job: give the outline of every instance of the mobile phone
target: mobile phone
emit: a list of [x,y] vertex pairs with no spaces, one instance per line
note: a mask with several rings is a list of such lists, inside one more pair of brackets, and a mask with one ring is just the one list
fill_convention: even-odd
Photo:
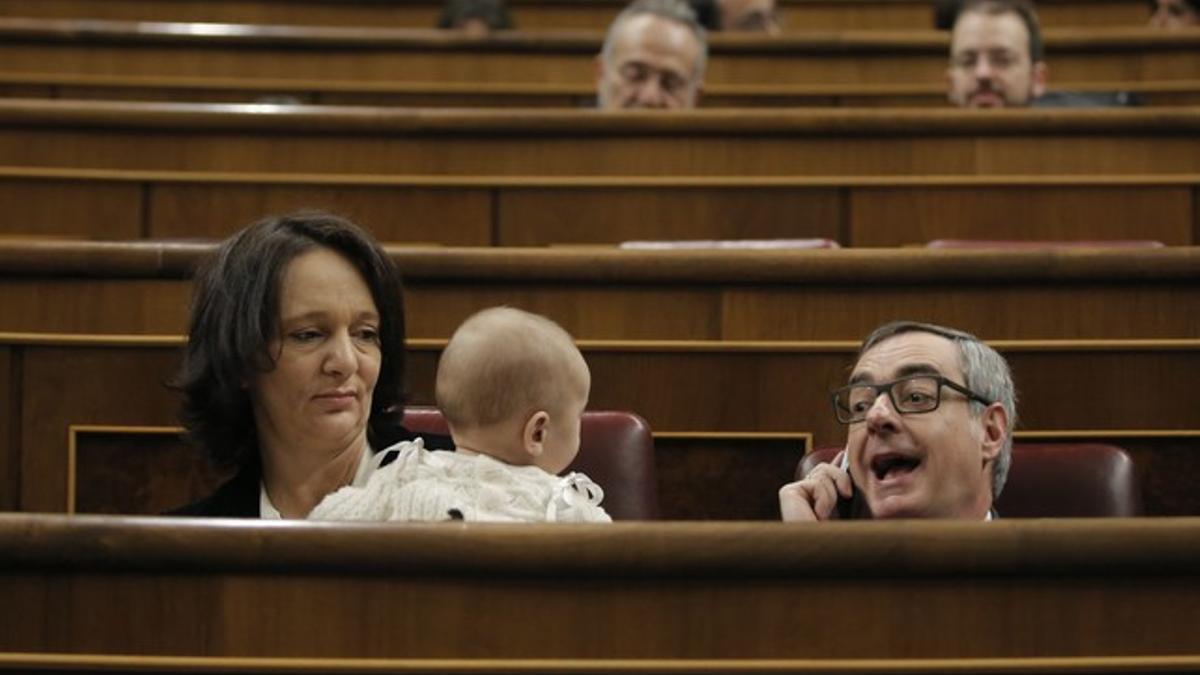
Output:
[[[839,497],[835,508],[839,518],[844,520],[855,519],[871,519],[871,514],[859,487],[853,482],[853,478],[851,474],[852,492],[851,497]],[[843,452],[839,467],[849,475],[849,457],[848,452]]]

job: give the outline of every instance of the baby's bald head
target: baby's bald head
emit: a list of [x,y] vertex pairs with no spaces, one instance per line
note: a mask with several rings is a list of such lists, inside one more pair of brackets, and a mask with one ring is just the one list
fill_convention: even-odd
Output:
[[436,400],[452,430],[457,432],[494,427],[511,422],[523,422],[537,410],[560,411],[566,402],[586,400],[590,386],[590,375],[585,361],[567,332],[548,318],[513,308],[497,307],[481,311],[470,317],[456,330],[440,359],[436,381]]

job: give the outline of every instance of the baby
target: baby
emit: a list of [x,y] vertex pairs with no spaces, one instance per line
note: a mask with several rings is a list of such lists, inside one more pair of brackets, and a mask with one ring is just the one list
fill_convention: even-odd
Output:
[[590,371],[568,333],[547,318],[505,306],[483,310],[466,320],[453,335],[440,360],[436,380],[436,398],[450,429],[456,448],[455,452],[426,451],[421,440],[400,443],[375,455],[377,467],[363,488],[346,487],[326,497],[310,514],[309,519],[434,521],[442,520],[612,522],[600,504],[604,494],[601,488],[581,473],[558,476],[573,460],[579,451],[581,417],[590,391]]

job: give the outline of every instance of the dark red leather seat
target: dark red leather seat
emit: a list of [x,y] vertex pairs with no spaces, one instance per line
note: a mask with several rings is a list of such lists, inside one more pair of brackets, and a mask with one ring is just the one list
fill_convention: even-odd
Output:
[[[614,520],[651,520],[659,518],[659,511],[653,438],[648,424],[639,416],[631,412],[609,411],[586,411],[582,419],[580,452],[567,471],[582,471],[603,488],[605,496],[602,504]],[[448,428],[440,411],[432,407],[410,407],[405,411],[404,426],[411,431],[448,435]]]
[[[1143,509],[1140,488],[1134,464],[1127,452],[1116,446],[1098,443],[1015,443],[1013,449],[1013,459],[1008,478],[995,507],[1001,517],[1125,517],[1141,515]],[[798,465],[796,475],[801,478],[818,463],[830,461],[841,447],[819,448],[804,457]]]

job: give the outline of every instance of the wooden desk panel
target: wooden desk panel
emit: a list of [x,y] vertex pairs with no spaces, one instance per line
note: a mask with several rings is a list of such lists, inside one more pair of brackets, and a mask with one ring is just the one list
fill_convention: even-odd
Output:
[[[551,672],[817,672],[1098,672],[1200,669],[1192,621],[1200,594],[1196,519],[963,523],[850,523],[813,527],[742,523],[583,526],[483,525],[272,524],[13,515],[0,517],[0,541],[6,562],[0,573],[0,619],[12,628],[0,638],[0,652],[63,658],[70,654],[186,657],[199,672],[218,666],[213,657],[235,657],[230,666],[270,668],[269,657],[304,657],[315,668],[347,673],[356,666],[444,672],[518,671]],[[364,640],[363,625],[382,637]],[[495,640],[471,639],[483,629]],[[825,608],[820,612],[796,611],[809,605]]]
[[1094,284],[1084,291],[1077,287],[1016,283],[970,287],[959,285],[896,284],[866,288],[848,281],[835,287],[809,288],[805,294],[767,288],[732,289],[723,296],[724,319],[722,337],[731,340],[777,340],[803,333],[806,339],[832,339],[838,335],[864,335],[886,321],[902,318],[952,325],[994,339],[1022,337],[1052,339],[1056,336],[1129,338],[1153,334],[1184,336],[1200,335],[1200,326],[1178,310],[1195,302],[1190,288],[1179,286]]
[[[658,342],[580,343],[593,377],[590,408],[634,410],[646,418],[654,432],[671,437],[657,451],[664,518],[774,518],[774,491],[789,479],[804,449],[793,438],[810,433],[815,447],[842,444],[845,429],[832,418],[827,391],[843,383],[854,354],[855,343],[738,345],[726,343],[675,344]],[[1145,464],[1147,507],[1151,514],[1200,514],[1200,497],[1193,488],[1200,475],[1200,417],[1188,394],[1200,378],[1200,344],[1193,340],[1174,344],[1082,342],[1068,347],[1051,343],[995,343],[1011,362],[1020,394],[1021,428],[1078,439],[1093,436],[1133,439]],[[178,398],[163,387],[175,373],[180,351],[179,340],[52,339],[5,336],[21,375],[11,396],[20,402],[18,465],[9,465],[10,475],[20,476],[20,510],[62,512],[72,506],[71,481],[85,481],[103,474],[75,475],[69,445],[71,425],[175,426]],[[413,405],[431,405],[436,360],[444,340],[410,344],[408,381]]]
[[443,110],[95,102],[79,102],[0,99],[0,161],[12,166],[139,170],[396,175],[693,176],[780,176],[1135,175],[1200,173],[1200,109],[972,111],[952,110],[884,110],[688,111],[665,116],[650,112]]
[[[366,0],[171,0],[167,2],[142,0],[43,0],[33,5],[15,0],[1,0],[0,11],[1,16],[69,19],[86,18],[134,21],[213,22],[327,26],[432,28],[436,25],[443,3],[438,0],[409,0],[402,2]],[[524,30],[569,28],[603,30],[624,5],[617,0],[506,0],[505,4],[518,27]]]
[[153,238],[224,237],[268,214],[278,214],[307,209],[319,209],[337,213],[361,224],[369,224],[373,234],[382,241],[430,243],[452,246],[493,246],[494,193],[485,186],[444,188],[435,185],[413,186],[330,184],[238,184],[145,184],[149,214],[147,228]]
[[19,414],[20,397],[14,386],[18,376],[14,366],[13,349],[8,345],[2,345],[0,349],[0,444],[0,511],[13,511],[19,509],[20,472],[19,474],[21,444],[19,440],[20,425]]
[[183,238],[221,238],[266,214],[316,208],[342,213],[369,228],[383,241],[468,246],[540,246],[558,244],[602,244],[633,240],[829,238],[845,246],[897,246],[943,239],[1062,240],[1151,239],[1170,245],[1195,244],[1197,176],[1042,178],[970,177],[892,178],[817,177],[809,178],[624,178],[619,180],[536,176],[496,177],[457,177],[228,174],[67,170],[0,166],[0,196],[8,196],[9,216],[0,226],[6,235],[82,236],[90,239]]
[[[230,77],[270,79],[588,84],[594,81],[594,57],[601,50],[602,31],[510,32],[481,40],[443,31],[404,29],[217,25],[195,32],[188,24],[22,19],[0,19],[0,71],[11,73]],[[947,35],[934,30],[892,31],[811,32],[768,38],[756,35],[713,35],[710,42],[711,59],[705,75],[708,84],[882,84],[942,82],[948,51]],[[1137,27],[1076,29],[1046,32],[1047,59],[1060,81],[1192,80],[1200,69],[1200,32],[1171,32]]]
[[1016,185],[1005,187],[950,187],[866,188],[850,192],[850,240],[857,246],[897,246],[943,239],[978,239],[991,232],[999,240],[1040,239],[1044,240],[1125,239],[1152,239],[1173,245],[1177,237],[1193,231],[1199,221],[1191,211],[1195,202],[1195,190],[1182,186],[1063,186]]
[[[0,96],[12,98],[42,98],[88,100],[229,103],[287,102],[305,104],[411,107],[536,108],[590,108],[595,106],[595,86],[592,81],[567,84],[486,82],[466,83],[407,81],[314,80],[286,79],[282,80],[175,76],[96,75],[68,73],[0,73]],[[699,105],[703,108],[854,107],[948,107],[944,81],[932,81],[923,83],[751,85],[718,83],[706,86]],[[1200,104],[1200,83],[1195,80],[1074,82],[1055,78],[1051,90],[1087,93],[1125,92],[1145,106],[1191,106]]]
[[[114,19],[144,21],[191,21],[333,26],[433,27],[442,5],[438,0],[413,1],[400,3],[371,0],[346,1],[314,0],[172,0],[168,2],[141,0],[41,0],[37,3],[1,0],[0,15],[25,17]],[[781,0],[777,3],[784,31],[827,30],[871,30],[924,29],[932,27],[932,9],[927,0]],[[522,30],[573,28],[603,30],[624,5],[620,0],[506,0],[515,22]],[[1038,4],[1039,19],[1044,27],[1111,26],[1136,26],[1144,24],[1149,16],[1143,3],[1132,0],[1109,0],[1087,3],[1076,0],[1044,0]]]
[[[579,339],[709,340],[859,340],[882,322],[900,317],[925,319],[970,330],[988,339],[1194,338],[1200,334],[1200,316],[1180,309],[1197,305],[1198,252],[1190,248],[1092,251],[952,251],[855,249],[835,251],[626,251],[593,248],[513,249],[393,248],[391,253],[405,276],[410,338],[446,338],[471,313],[496,304],[514,304],[552,317]],[[185,331],[190,272],[213,244],[148,242],[134,243],[0,240],[0,304],[9,310],[0,314],[0,331],[91,334],[179,334]]]

